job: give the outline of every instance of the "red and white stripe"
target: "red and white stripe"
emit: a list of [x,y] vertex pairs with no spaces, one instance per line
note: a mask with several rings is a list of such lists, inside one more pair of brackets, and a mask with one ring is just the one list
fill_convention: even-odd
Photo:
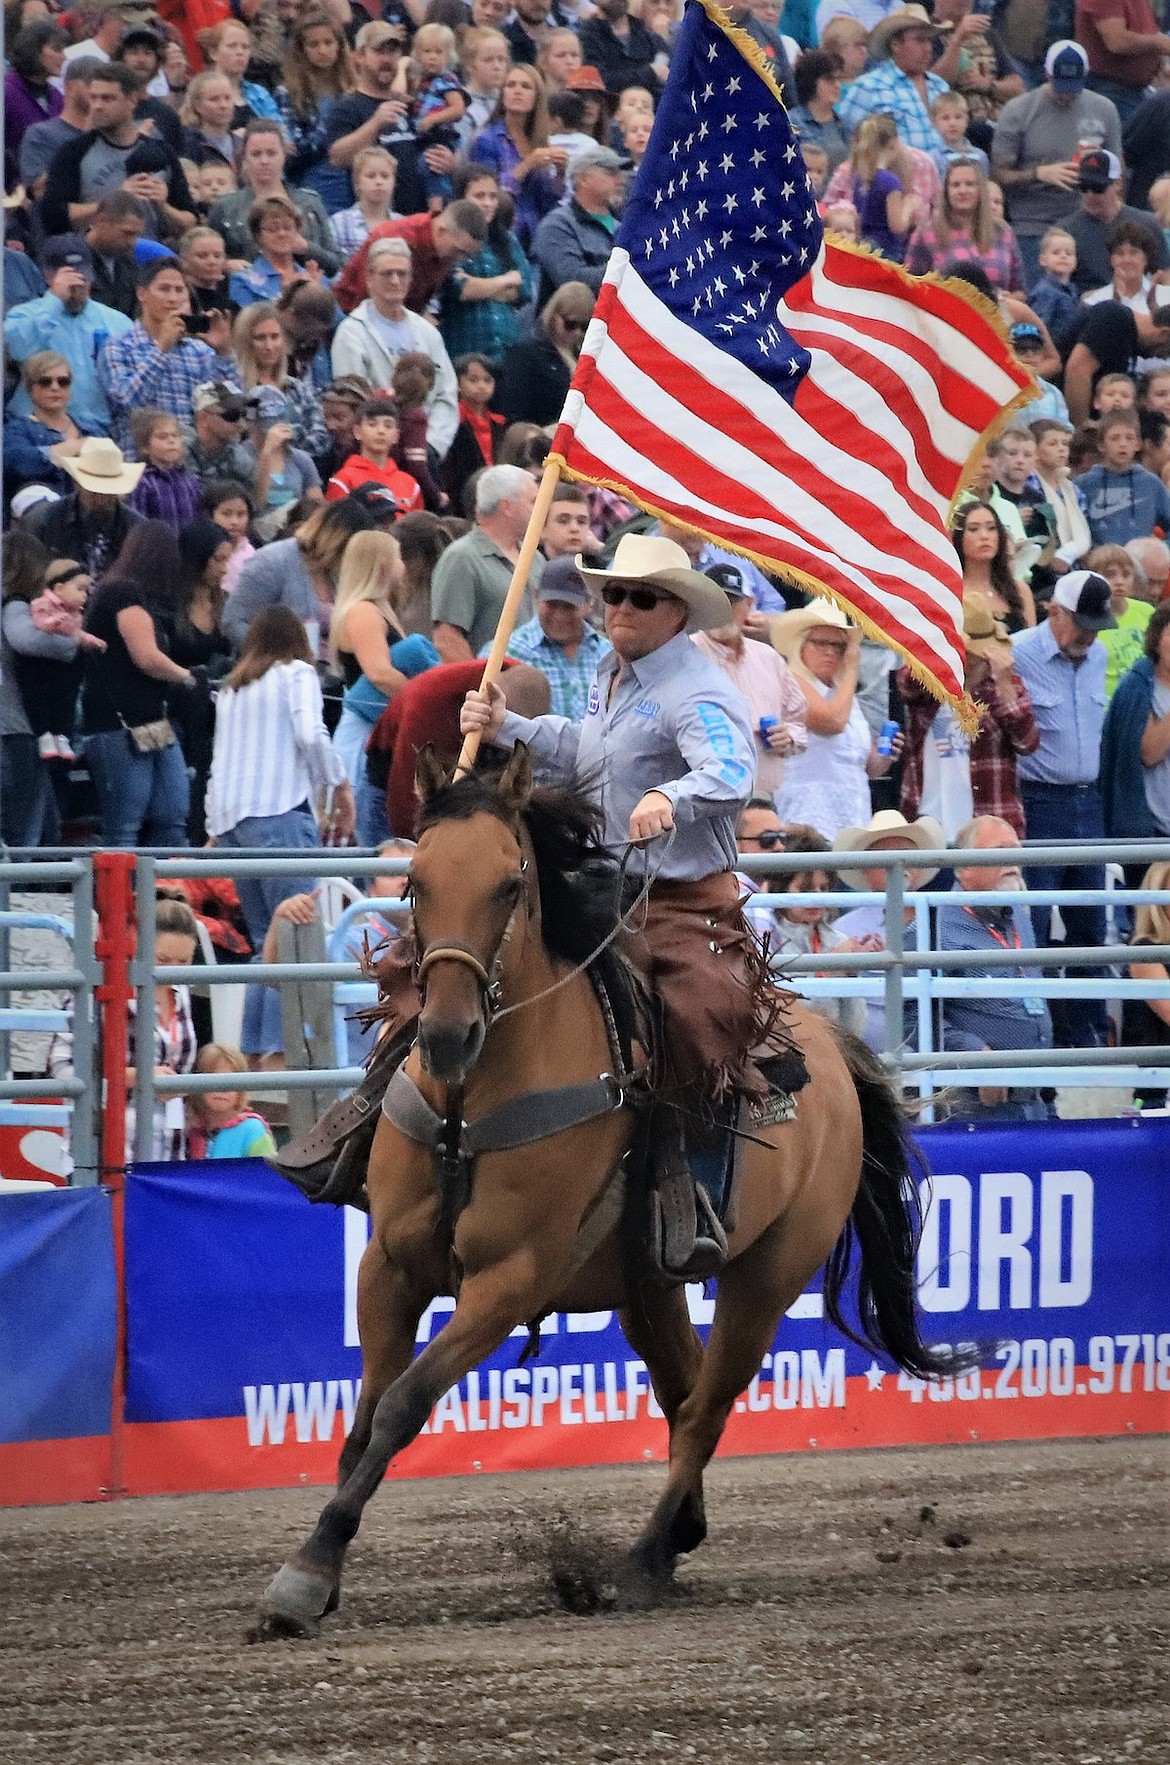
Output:
[[940,286],[910,282],[892,265],[828,244],[807,276],[778,304],[777,318],[813,358],[792,405],[743,364],[676,317],[643,281],[624,250],[612,257],[552,449],[573,473],[617,485],[638,502],[699,529],[731,548],[753,554],[826,593],[880,632],[953,700],[963,699],[961,572],[946,522],[962,469],[984,431],[1029,381],[994,330],[965,299]]

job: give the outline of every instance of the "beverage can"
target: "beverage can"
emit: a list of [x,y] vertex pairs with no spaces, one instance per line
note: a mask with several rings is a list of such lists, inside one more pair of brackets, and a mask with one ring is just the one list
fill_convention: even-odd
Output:
[[877,753],[884,758],[892,755],[894,738],[900,733],[900,723],[894,720],[887,720],[882,725],[876,744]]
[[778,717],[769,715],[761,717],[758,724],[758,733],[761,741],[766,747],[768,744],[768,737],[777,727],[780,721]]

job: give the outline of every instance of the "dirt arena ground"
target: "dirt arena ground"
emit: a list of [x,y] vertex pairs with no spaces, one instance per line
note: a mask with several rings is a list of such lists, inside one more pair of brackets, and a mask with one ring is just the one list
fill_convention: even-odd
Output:
[[1130,1439],[718,1462],[707,1482],[712,1536],[658,1610],[573,1617],[558,1606],[549,1565],[596,1539],[603,1551],[631,1539],[662,1480],[659,1467],[386,1485],[354,1547],[344,1605],[315,1643],[246,1643],[254,1597],[316,1517],[319,1490],[0,1512],[0,1759],[7,1765],[368,1765],[377,1761],[556,1762],[684,1760],[842,1765],[1168,1765],[1168,1453],[1165,1441]]

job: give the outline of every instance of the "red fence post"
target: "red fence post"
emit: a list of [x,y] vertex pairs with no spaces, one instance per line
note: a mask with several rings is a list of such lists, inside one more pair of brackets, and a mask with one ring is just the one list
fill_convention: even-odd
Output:
[[95,902],[98,927],[94,953],[102,967],[102,983],[97,987],[102,1085],[100,1144],[100,1176],[111,1197],[116,1284],[116,1336],[111,1408],[109,1481],[104,1493],[109,1499],[125,1495],[124,1454],[126,1323],[124,1209],[127,1153],[126,1116],[128,1099],[129,1023],[132,995],[131,966],[136,944],[134,881],[136,859],[132,852],[102,852],[93,857]]

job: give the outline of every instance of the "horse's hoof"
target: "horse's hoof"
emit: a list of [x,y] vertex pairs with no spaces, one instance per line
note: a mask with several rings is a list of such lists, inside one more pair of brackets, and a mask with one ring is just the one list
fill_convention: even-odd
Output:
[[251,1640],[270,1640],[280,1638],[313,1639],[319,1632],[321,1619],[336,1610],[340,1602],[339,1588],[336,1583],[285,1564],[274,1577],[266,1591],[256,1623],[249,1634]]

